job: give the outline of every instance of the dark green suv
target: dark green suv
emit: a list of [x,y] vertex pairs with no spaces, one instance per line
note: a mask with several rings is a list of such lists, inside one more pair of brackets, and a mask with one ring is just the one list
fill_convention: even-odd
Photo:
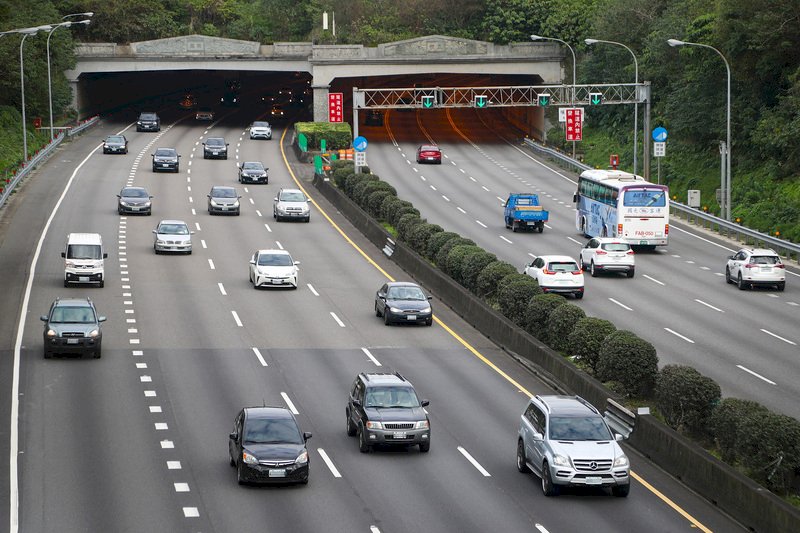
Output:
[[400,445],[409,446],[418,445],[421,452],[428,452],[430,448],[430,423],[425,407],[429,405],[429,400],[419,400],[413,385],[400,374],[396,372],[392,374],[386,373],[359,373],[351,388],[346,409],[346,430],[348,436],[358,436],[359,450],[363,453],[367,453],[376,445]]
[[49,359],[54,354],[75,354],[82,355],[91,353],[95,359],[101,357],[102,332],[99,324],[106,320],[106,316],[98,316],[93,302],[88,298],[58,298],[52,303],[49,313],[40,317],[44,324],[43,338],[44,342],[44,358]]

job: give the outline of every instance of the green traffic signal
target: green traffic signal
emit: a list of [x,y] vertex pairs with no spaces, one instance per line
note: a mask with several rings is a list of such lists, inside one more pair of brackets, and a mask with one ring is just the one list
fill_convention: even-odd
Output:
[[475,107],[479,108],[483,108],[487,106],[488,100],[486,95],[475,95],[474,99],[474,103]]
[[434,105],[435,101],[435,97],[431,95],[423,95],[422,98],[422,104],[424,108],[432,108]]
[[589,97],[590,105],[601,105],[603,101],[603,97],[602,93],[589,93]]
[[551,96],[549,93],[539,93],[537,96],[537,100],[538,106],[544,107],[549,105]]

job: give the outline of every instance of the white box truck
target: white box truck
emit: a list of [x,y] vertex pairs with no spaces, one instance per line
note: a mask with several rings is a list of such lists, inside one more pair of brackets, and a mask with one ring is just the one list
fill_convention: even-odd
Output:
[[104,287],[104,259],[108,257],[103,247],[101,235],[96,233],[70,233],[67,237],[65,249],[61,254],[65,261],[64,287],[74,284],[95,283],[100,287]]

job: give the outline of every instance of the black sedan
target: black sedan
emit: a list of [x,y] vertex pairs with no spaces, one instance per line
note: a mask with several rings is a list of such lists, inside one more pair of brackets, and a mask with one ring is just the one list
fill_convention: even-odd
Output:
[[409,282],[390,282],[385,284],[377,291],[375,299],[375,315],[383,318],[386,325],[394,323],[423,323],[428,326],[432,326],[432,308],[430,302],[432,296],[427,296],[417,284]]
[[264,167],[263,163],[256,161],[246,161],[240,164],[238,162],[239,170],[238,179],[240,183],[261,183],[268,184],[268,168]]
[[152,197],[144,187],[123,187],[117,196],[118,200],[118,212],[120,215],[125,214],[143,214],[152,215],[151,203]]
[[128,154],[128,141],[124,135],[110,135],[105,140],[103,144],[103,154]]
[[174,148],[158,148],[152,156],[152,168],[153,172],[166,171],[179,172],[179,160],[180,156]]
[[311,433],[301,432],[296,419],[291,411],[282,407],[249,407],[241,410],[235,419],[233,432],[229,434],[229,459],[231,466],[237,467],[237,483],[296,483],[307,484],[309,477],[309,455],[305,442],[311,437]]

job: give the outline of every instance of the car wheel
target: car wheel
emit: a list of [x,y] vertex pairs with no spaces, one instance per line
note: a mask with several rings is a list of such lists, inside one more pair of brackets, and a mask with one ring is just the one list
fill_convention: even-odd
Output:
[[69,283],[65,278],[64,283],[64,287],[68,287],[69,285]]
[[307,474],[307,476],[303,478],[298,482],[303,485],[307,485],[309,481],[309,478]]
[[310,221],[310,216],[308,217],[306,217],[304,221],[305,223],[309,223]]
[[48,350],[44,350],[44,359],[51,359],[52,357],[52,353],[47,351]]
[[726,283],[731,284],[734,282],[730,274],[730,272],[729,267],[726,267],[725,273],[725,277]]
[[784,291],[785,289],[785,281],[783,282],[779,282],[777,285],[777,290],[780,291]]
[[99,285],[99,288],[103,288],[104,286],[104,280],[101,280],[98,285]]
[[351,419],[349,415],[346,410],[346,432],[347,436],[351,437],[356,435],[357,432],[357,428],[353,424]]
[[740,291],[741,290],[746,290],[748,286],[744,283],[740,272],[737,279],[737,285]]
[[576,292],[575,294],[575,298],[578,299],[582,299],[584,295],[584,292]]
[[389,326],[390,324],[389,314],[386,309],[385,311],[384,309],[383,315],[384,325]]
[[593,259],[590,264],[590,272],[592,277],[598,277],[599,273],[594,264]]
[[628,496],[630,491],[630,484],[623,485],[612,486],[612,494],[616,497],[623,497],[623,498]]
[[542,484],[542,488],[543,492],[546,497],[552,497],[558,495],[558,486],[553,483],[550,472],[548,463],[546,461],[543,463],[541,476]]
[[156,166],[153,166],[152,169],[153,172],[157,172],[157,170]]
[[530,471],[527,465],[527,461],[525,455],[523,439],[519,439],[517,449],[516,463],[518,471],[522,473],[527,473]]
[[358,432],[359,448],[360,453],[370,453],[371,446],[367,443],[364,428],[363,430],[363,426]]
[[97,359],[101,358],[101,352],[102,351],[98,350],[93,353],[93,358]]
[[430,442],[426,442],[424,443],[420,443],[419,445],[419,449],[421,453],[428,453],[430,450]]
[[428,319],[427,318],[425,325],[431,327],[433,322],[432,318]]
[[[229,462],[230,466],[235,467],[236,465],[236,464],[235,460],[231,457],[229,457]],[[229,454],[230,456],[230,453]]]
[[627,275],[628,278],[633,278],[635,274],[635,269],[636,268],[632,267],[628,270]]
[[174,171],[175,173],[179,173],[179,168],[180,167],[176,166]]
[[237,481],[239,485],[241,485],[245,484],[245,480],[242,471],[242,467],[240,462],[237,466]]
[[375,313],[376,317],[380,317],[382,316],[380,310],[379,310],[377,302],[375,302]]

